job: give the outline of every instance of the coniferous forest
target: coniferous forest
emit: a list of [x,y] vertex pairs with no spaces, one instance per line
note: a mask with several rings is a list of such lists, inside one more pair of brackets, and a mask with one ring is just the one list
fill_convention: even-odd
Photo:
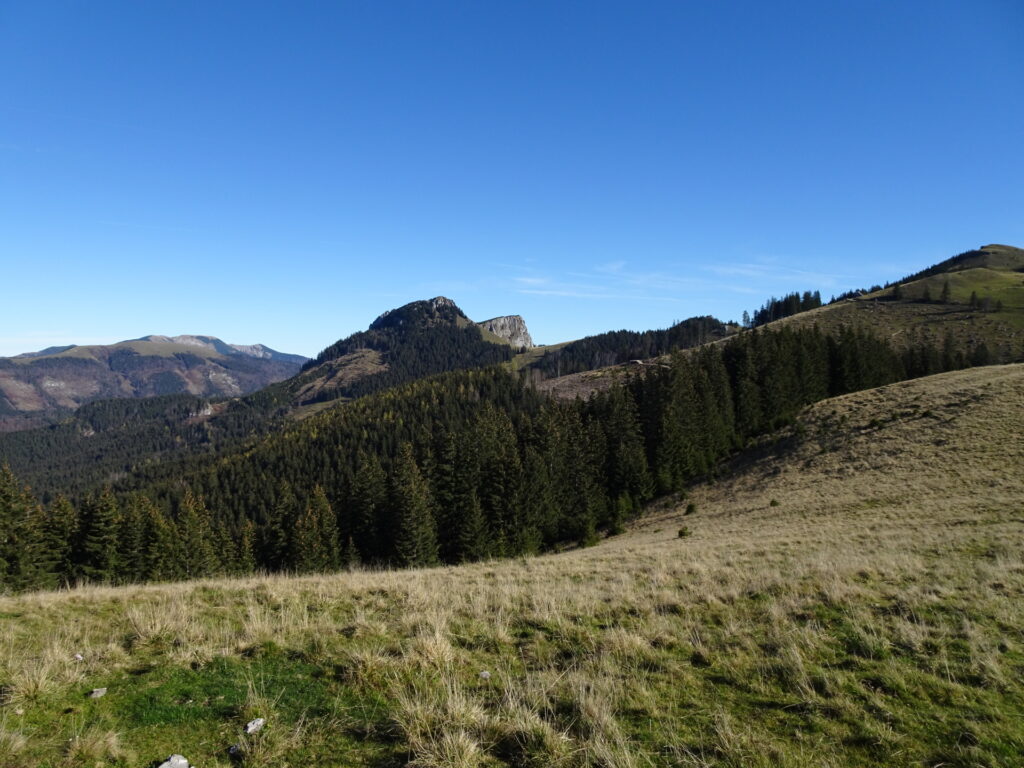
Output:
[[[870,333],[848,329],[830,337],[815,329],[746,331],[722,343],[674,354],[667,365],[650,367],[586,401],[558,402],[535,391],[527,377],[500,366],[455,371],[402,384],[325,411],[258,440],[226,445],[219,452],[187,455],[148,465],[110,485],[76,495],[73,502],[58,494],[42,504],[6,467],[0,475],[0,578],[5,589],[52,587],[84,580],[119,583],[265,571],[316,572],[351,566],[420,566],[526,554],[595,542],[602,533],[615,533],[652,498],[681,491],[753,439],[790,422],[801,408],[824,398],[977,363],[956,349],[923,346],[898,353]],[[171,400],[151,407],[188,408],[197,404]]]

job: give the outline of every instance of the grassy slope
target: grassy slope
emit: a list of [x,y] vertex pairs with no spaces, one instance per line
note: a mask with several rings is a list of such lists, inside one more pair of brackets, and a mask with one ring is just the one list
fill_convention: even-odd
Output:
[[[970,350],[983,341],[996,362],[1024,361],[1024,250],[1006,246],[984,246],[983,255],[956,266],[953,270],[903,284],[904,300],[891,300],[892,288],[828,305],[767,324],[765,328],[818,325],[826,333],[834,333],[844,326],[868,328],[900,349],[927,341],[941,349],[947,334],[953,337],[956,348]],[[586,397],[595,390],[605,389],[623,376],[630,366],[619,365],[543,381],[537,387],[561,398]],[[970,308],[969,301],[972,292],[992,300],[993,308],[990,312]],[[940,299],[946,279],[950,281],[950,304],[919,302],[926,288],[935,302]],[[993,310],[996,300],[1004,304],[1000,311]]]
[[[693,489],[694,514],[668,504],[625,534],[594,548],[534,559],[422,571],[256,579],[34,595],[0,599],[0,672],[8,704],[0,710],[0,765],[146,765],[177,750],[205,768],[230,765],[226,751],[250,716],[268,717],[266,732],[244,743],[253,766],[501,766],[1017,766],[1024,749],[1024,444],[1024,365],[955,372],[826,401],[811,408],[798,426],[738,460],[726,481]],[[86,691],[104,685],[110,692],[102,699],[86,699]]]
[[54,358],[74,358],[104,360],[113,352],[121,350],[130,350],[140,355],[154,357],[172,357],[177,354],[188,354],[206,359],[223,359],[224,355],[212,349],[192,345],[164,342],[133,340],[107,345],[80,345],[56,354],[30,358],[11,358],[17,364],[30,364],[36,361]]
[[[887,336],[899,347],[927,338],[940,347],[946,334],[951,334],[959,345],[971,346],[982,340],[999,360],[1006,362],[1024,359],[1024,271],[1024,250],[1003,246],[985,246],[983,255],[951,270],[903,284],[904,301],[892,301],[889,289],[831,305],[777,321],[781,324],[817,324],[824,330],[832,330],[842,325],[868,326],[880,335]],[[1004,302],[1002,310],[983,312],[968,305],[973,290],[979,298],[986,297]],[[919,303],[927,288],[934,302],[939,299],[947,278],[950,284],[951,304]]]

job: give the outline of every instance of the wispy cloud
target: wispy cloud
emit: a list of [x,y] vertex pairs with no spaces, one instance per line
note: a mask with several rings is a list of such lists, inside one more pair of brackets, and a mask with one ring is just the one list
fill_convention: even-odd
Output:
[[655,296],[640,294],[618,294],[602,292],[588,292],[566,288],[562,289],[518,289],[517,293],[530,295],[553,296],[587,299],[610,300],[628,301],[632,300],[639,301],[654,301],[677,302],[681,300],[677,297],[667,296]]
[[[770,291],[770,284],[785,282],[790,286],[795,278],[805,283],[827,287],[833,287],[850,280],[850,276],[841,274],[823,273],[796,269],[769,262],[745,263],[706,265],[703,269],[721,277],[739,277],[760,281]],[[792,290],[799,289],[799,286],[793,286]]]

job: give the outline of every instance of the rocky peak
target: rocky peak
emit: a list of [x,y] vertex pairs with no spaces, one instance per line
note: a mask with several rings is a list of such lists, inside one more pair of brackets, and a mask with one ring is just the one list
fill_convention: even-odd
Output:
[[477,323],[480,327],[505,340],[514,347],[531,349],[534,345],[524,320],[520,315],[510,315],[497,317]]
[[389,328],[414,326],[427,327],[438,325],[468,325],[468,320],[460,308],[450,298],[440,296],[429,300],[414,301],[401,307],[384,312],[370,326],[370,330]]

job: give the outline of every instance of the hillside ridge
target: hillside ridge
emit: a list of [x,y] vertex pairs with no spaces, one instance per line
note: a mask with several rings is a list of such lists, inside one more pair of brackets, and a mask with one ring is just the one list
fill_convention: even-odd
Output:
[[190,335],[174,336],[152,335],[107,345],[65,345],[0,359],[0,431],[28,429],[53,423],[81,406],[98,400],[116,398],[140,398],[179,393],[209,397],[228,397],[244,395],[294,375],[306,359],[302,356],[282,353],[260,344],[250,345],[230,345],[216,337]]

